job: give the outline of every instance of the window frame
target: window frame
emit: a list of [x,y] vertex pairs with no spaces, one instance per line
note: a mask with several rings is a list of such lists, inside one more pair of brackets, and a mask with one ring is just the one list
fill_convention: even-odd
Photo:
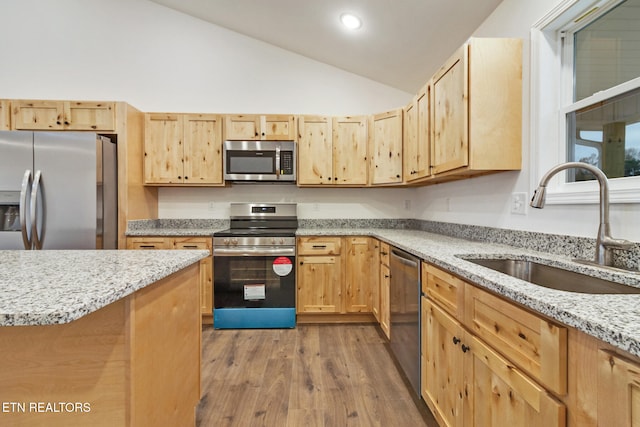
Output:
[[[623,83],[575,102],[573,100],[573,34],[617,5],[622,0],[563,0],[546,15],[533,25],[530,31],[531,41],[531,125],[530,134],[532,145],[530,167],[531,189],[536,188],[542,175],[553,166],[567,161],[568,142],[566,114],[640,87],[640,77]],[[548,187],[547,204],[584,204],[599,203],[599,189],[596,181],[566,182],[566,171],[553,178]],[[640,203],[640,177],[610,178],[610,203]]]

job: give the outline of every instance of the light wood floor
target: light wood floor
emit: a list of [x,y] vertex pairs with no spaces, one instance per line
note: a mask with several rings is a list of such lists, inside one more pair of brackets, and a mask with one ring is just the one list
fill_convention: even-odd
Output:
[[374,325],[343,324],[339,325],[299,325],[294,329],[254,330],[214,330],[211,326],[203,328],[202,388],[203,397],[197,412],[197,426],[264,426],[268,427],[421,426],[436,427],[435,423],[423,402],[417,405],[390,355],[387,345]]

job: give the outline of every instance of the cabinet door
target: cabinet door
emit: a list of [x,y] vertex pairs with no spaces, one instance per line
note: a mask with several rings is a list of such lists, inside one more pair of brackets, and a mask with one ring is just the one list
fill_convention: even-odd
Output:
[[64,101],[64,116],[65,130],[111,131],[115,131],[115,104],[112,102],[108,102]]
[[598,373],[598,426],[603,427],[613,426],[620,427],[640,427],[640,365],[639,365],[606,350],[600,350],[598,354],[598,362],[599,366]]
[[387,338],[390,339],[390,270],[388,265],[381,264],[380,269],[380,325]]
[[403,166],[404,176],[407,182],[414,180],[417,172],[417,148],[418,126],[418,120],[417,97],[414,98],[403,110]]
[[60,101],[46,101],[14,100],[12,103],[12,121],[14,129],[19,130],[62,130],[64,127],[64,103]]
[[372,238],[370,240],[372,255],[371,261],[372,265],[370,276],[371,278],[371,311],[379,324],[380,321],[380,241]]
[[464,341],[469,348],[468,354],[465,358],[465,376],[469,383],[465,384],[465,425],[495,427],[564,427],[566,423],[566,407],[535,382],[526,376],[498,353],[473,336],[468,334]]
[[334,183],[344,185],[366,185],[368,179],[367,168],[368,170],[367,129],[367,122],[366,117],[337,117],[333,119],[333,161]]
[[372,184],[390,184],[402,182],[402,110],[396,110],[372,116],[372,125],[371,126],[373,155],[372,162]]
[[260,117],[260,138],[266,140],[291,140],[295,141],[296,139],[295,117],[291,115],[268,115]]
[[184,154],[184,184],[194,184],[223,185],[222,144],[222,124],[219,115],[203,114],[190,114],[183,117]]
[[344,296],[345,310],[347,313],[356,312],[371,312],[372,298],[372,290],[376,283],[372,275],[373,270],[374,250],[374,246],[371,239],[366,237],[347,237],[346,240],[345,265]]
[[431,84],[426,84],[417,95],[416,104],[417,128],[415,155],[415,173],[411,180],[416,179],[423,178],[431,175],[431,159],[430,155],[431,145],[431,123],[430,100]]
[[183,144],[182,140],[183,130],[183,118],[178,114],[148,113],[145,117],[145,158],[145,183],[152,184],[170,184],[183,182]]
[[10,130],[10,126],[11,122],[10,117],[11,116],[10,111],[10,100],[0,100],[0,130]]
[[299,264],[297,280],[298,281],[297,304],[297,309],[298,313],[341,313],[341,308],[340,302],[341,300],[341,274],[340,257],[334,256],[298,256]]
[[432,146],[432,162],[435,174],[463,167],[468,165],[468,119],[469,115],[468,106],[468,93],[467,46],[465,45],[451,58],[447,62],[433,78],[432,91],[433,103],[432,122],[434,127]]
[[212,316],[213,310],[213,257],[208,257],[200,260],[200,288],[201,310],[201,314],[207,316]]
[[298,172],[297,181],[298,185],[306,185],[333,184],[333,162],[331,120],[330,118],[317,116],[302,116],[298,118]]
[[[462,347],[464,335],[464,330],[460,324],[436,305],[429,299],[422,297],[422,354],[423,358],[422,371],[422,388],[421,393],[441,427],[463,426],[463,409],[464,399],[463,368],[464,364]],[[484,424],[474,424],[479,426]]]
[[260,116],[254,115],[225,115],[224,138],[226,140],[260,140]]

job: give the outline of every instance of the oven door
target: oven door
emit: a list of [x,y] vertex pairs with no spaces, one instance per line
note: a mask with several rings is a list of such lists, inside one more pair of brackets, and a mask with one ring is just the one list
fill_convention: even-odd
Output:
[[295,248],[285,250],[262,248],[258,250],[252,249],[231,248],[227,249],[214,250],[214,328],[262,328],[295,327],[295,297],[296,291],[295,274]]

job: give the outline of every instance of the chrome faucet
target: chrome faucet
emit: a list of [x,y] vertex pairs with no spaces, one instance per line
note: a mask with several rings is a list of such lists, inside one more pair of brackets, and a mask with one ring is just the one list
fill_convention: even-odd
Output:
[[594,263],[604,266],[613,266],[612,249],[625,250],[630,250],[634,243],[623,239],[616,239],[611,237],[609,217],[609,186],[607,177],[600,169],[587,163],[579,162],[569,162],[557,165],[549,170],[542,178],[538,187],[534,192],[533,196],[530,203],[530,207],[541,209],[544,207],[546,194],[546,187],[552,176],[561,171],[572,168],[584,169],[592,173],[598,181],[600,190],[600,222],[597,237]]

